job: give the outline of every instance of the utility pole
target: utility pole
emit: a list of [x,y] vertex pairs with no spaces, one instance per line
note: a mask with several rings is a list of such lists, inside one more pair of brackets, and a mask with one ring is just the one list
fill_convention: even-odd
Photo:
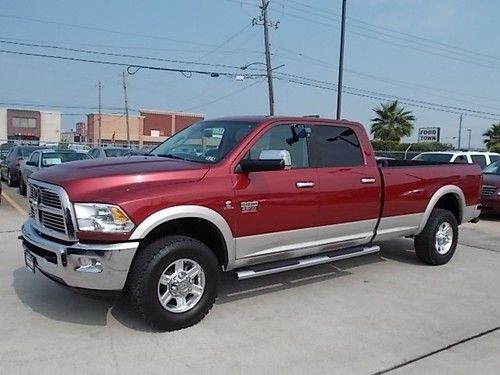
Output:
[[466,150],[470,151],[471,143],[471,134],[472,130],[473,129],[469,128],[467,130],[469,134],[468,135],[468,149]]
[[346,0],[342,0],[341,28],[340,48],[339,59],[338,83],[337,94],[337,108],[336,119],[340,121],[341,115],[342,88],[343,80],[343,70],[344,50],[345,30],[346,8]]
[[278,28],[279,21],[275,23],[268,20],[267,9],[271,0],[262,0],[262,5],[260,6],[261,14],[258,19],[254,18],[252,21],[252,26],[257,25],[262,25],[264,29],[265,57],[266,55],[266,72],[268,84],[269,108],[270,115],[274,115],[274,95],[273,84],[272,69],[270,51],[269,32],[268,28],[271,27]]
[[125,106],[126,122],[127,140],[127,144],[128,148],[131,148],[130,137],[129,115],[128,106],[127,90],[125,69],[122,72],[124,95]]
[[460,114],[459,126],[458,143],[458,150],[460,150],[461,146],[461,141],[462,125],[462,120],[463,116],[464,115]]
[[98,118],[98,146],[100,147],[102,144],[102,139],[101,135],[102,123],[101,103],[101,87],[102,89],[101,81],[99,81],[98,84],[98,109],[99,113]]

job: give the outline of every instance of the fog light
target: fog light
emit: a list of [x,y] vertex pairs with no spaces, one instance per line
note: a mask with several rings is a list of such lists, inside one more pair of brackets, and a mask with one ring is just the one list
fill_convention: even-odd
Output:
[[93,258],[78,258],[78,261],[79,265],[73,269],[77,272],[90,273],[100,273],[104,270],[103,269],[101,262],[97,259]]

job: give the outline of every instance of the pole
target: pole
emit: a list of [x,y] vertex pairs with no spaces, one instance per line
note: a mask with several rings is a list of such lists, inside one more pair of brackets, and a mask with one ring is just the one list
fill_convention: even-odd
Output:
[[101,132],[102,126],[102,122],[101,103],[101,87],[102,89],[101,81],[99,81],[98,86],[98,109],[99,113],[98,120],[98,146],[100,147],[102,144]]
[[461,146],[461,140],[462,124],[462,120],[463,116],[461,113],[460,116],[459,126],[458,143],[458,150],[460,150]]
[[338,83],[337,96],[337,108],[336,119],[340,121],[341,115],[342,88],[343,74],[344,47],[345,33],[346,6],[346,0],[342,0],[341,30],[340,48],[339,59]]
[[123,80],[124,98],[125,106],[126,122],[127,140],[127,144],[128,148],[131,148],[130,137],[129,115],[128,104],[127,92],[126,77],[125,70],[123,70],[122,73]]
[[468,151],[470,151],[471,137],[471,135],[472,129],[468,128],[467,130],[469,134],[468,137]]
[[266,61],[267,79],[268,83],[269,105],[269,109],[270,115],[274,115],[274,98],[273,81],[271,64],[270,49],[269,34],[268,27],[269,25],[267,15],[267,10],[270,0],[262,0],[262,4],[261,8],[263,20],[264,34],[265,49]]

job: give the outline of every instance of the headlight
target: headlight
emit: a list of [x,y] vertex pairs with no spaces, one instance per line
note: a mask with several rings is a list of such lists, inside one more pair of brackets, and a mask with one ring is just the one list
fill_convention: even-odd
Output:
[[105,232],[129,232],[133,229],[135,225],[120,207],[113,205],[85,203],[86,204],[79,203],[81,204],[74,204],[75,211],[79,230],[82,231]]

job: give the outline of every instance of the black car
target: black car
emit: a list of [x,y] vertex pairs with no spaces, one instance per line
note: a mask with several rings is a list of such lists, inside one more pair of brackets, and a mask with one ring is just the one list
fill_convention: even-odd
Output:
[[34,150],[44,148],[40,146],[26,145],[17,145],[12,147],[4,160],[1,161],[0,168],[0,175],[2,180],[6,180],[8,186],[17,186],[19,179],[19,169],[20,163],[23,159],[28,157]]

